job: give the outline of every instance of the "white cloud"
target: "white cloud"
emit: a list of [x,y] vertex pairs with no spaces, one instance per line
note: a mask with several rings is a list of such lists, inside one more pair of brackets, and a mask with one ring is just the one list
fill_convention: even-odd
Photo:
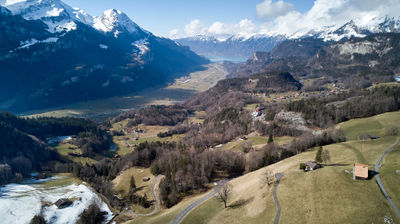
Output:
[[207,29],[206,25],[201,22],[199,21],[201,20],[195,19],[197,20],[192,20],[189,24],[185,25],[185,33],[189,36],[201,35],[205,35],[207,31]]
[[273,0],[263,0],[265,1],[261,3],[256,6],[257,15],[261,18],[268,18],[266,19],[274,18],[285,15],[291,11],[293,10],[293,4],[282,1],[284,0],[279,0],[276,2],[271,1]]
[[189,23],[185,25],[185,28],[183,33],[176,29],[169,31],[169,37],[172,38],[186,37],[190,36],[203,35],[215,36],[221,39],[231,36],[236,35],[244,37],[250,36],[254,34],[259,32],[259,27],[255,25],[252,21],[247,19],[244,19],[235,24],[228,24],[220,22],[215,22],[209,26],[207,26],[199,20],[194,20]]
[[250,20],[244,19],[237,23],[233,24],[228,24],[221,22],[215,22],[209,26],[206,25],[199,20],[194,20],[187,24],[183,32],[175,30],[170,32],[170,36],[177,37],[183,37],[199,35],[210,35],[222,38],[229,36],[236,35],[247,37],[254,34],[263,33],[277,33],[291,35],[297,32],[304,33],[312,29],[317,29],[325,26],[338,25],[342,25],[351,20],[355,19],[364,24],[376,17],[382,17],[387,15],[391,17],[396,16],[400,16],[400,7],[399,0],[315,0],[313,7],[305,13],[301,13],[293,9],[293,5],[280,0],[274,2],[271,0],[266,0],[256,6],[257,14],[264,19],[269,17],[268,21],[260,25],[256,25]]
[[316,0],[313,6],[310,10],[303,14],[297,11],[292,11],[283,16],[280,16],[271,22],[263,24],[262,30],[272,30],[280,33],[291,34],[297,31],[304,32],[311,29],[316,29],[324,26],[337,25],[341,25],[353,19],[357,19],[361,21],[367,22],[376,17],[389,16],[400,16],[400,5],[398,0],[334,0],[336,1],[328,0]]
[[179,31],[179,29],[174,29],[170,31],[168,36],[173,39],[178,37]]

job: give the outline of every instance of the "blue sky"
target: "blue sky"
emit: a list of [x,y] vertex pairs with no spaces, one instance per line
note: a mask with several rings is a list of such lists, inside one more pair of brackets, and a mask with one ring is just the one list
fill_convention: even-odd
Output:
[[173,38],[198,35],[210,35],[223,38],[231,35],[248,36],[267,33],[291,35],[296,32],[300,33],[326,26],[335,25],[340,26],[353,19],[366,23],[377,17],[392,16],[400,16],[400,7],[399,0],[111,0],[62,0],[73,7],[78,7],[94,16],[100,16],[104,10],[114,8],[124,12],[137,24],[157,35],[165,36]]
[[[139,25],[146,29],[159,35],[167,36],[170,31],[174,29],[184,29],[185,25],[196,19],[209,26],[217,21],[230,24],[237,23],[243,19],[248,19],[257,24],[263,23],[264,19],[258,18],[256,11],[256,5],[264,1],[262,0],[111,0],[65,0],[63,1],[73,7],[78,7],[92,15],[100,16],[104,10],[114,8],[124,12],[134,21]],[[288,0],[293,4],[295,9],[301,12],[305,12],[311,8],[313,4],[313,0]]]

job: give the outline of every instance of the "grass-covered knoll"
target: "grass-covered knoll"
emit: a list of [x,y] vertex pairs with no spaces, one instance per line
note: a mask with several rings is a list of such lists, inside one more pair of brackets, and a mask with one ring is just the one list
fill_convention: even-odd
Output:
[[[146,196],[149,201],[153,200],[152,191],[152,186],[154,182],[155,178],[151,173],[149,168],[134,167],[124,171],[112,181],[113,185],[113,188],[118,194],[122,198],[127,196],[130,189],[130,183],[131,177],[134,177],[135,182],[137,190],[136,193],[141,196],[147,195]],[[154,206],[150,206],[149,208],[145,208],[141,206],[135,205],[133,204],[131,207],[131,211],[139,213],[150,213],[154,208]],[[146,177],[150,177],[150,181],[142,181]]]
[[[221,147],[221,149],[226,150],[235,150],[239,151],[243,150],[243,147],[250,146],[251,146],[256,149],[258,149],[266,145],[268,142],[269,137],[267,136],[263,136],[253,135],[255,136],[250,136],[246,137],[247,139],[248,140],[244,140],[240,138],[232,140],[232,141],[225,144]],[[273,138],[274,143],[281,145],[289,143],[293,140],[293,137],[287,136],[283,136],[281,137],[277,137]]]
[[209,222],[213,217],[224,209],[223,203],[219,201],[215,198],[213,198],[198,206],[195,210],[191,212],[189,216],[187,216],[183,219],[182,224],[190,224],[194,223],[201,224],[205,224]]
[[[133,130],[138,129],[142,130],[144,132],[137,133],[133,132],[130,134],[125,134],[121,136],[113,136],[113,142],[117,145],[118,149],[117,153],[121,155],[127,154],[133,151],[135,145],[146,142],[154,142],[158,141],[163,142],[176,142],[180,140],[184,135],[174,135],[169,137],[161,138],[156,135],[161,132],[165,132],[174,126],[162,126],[152,125],[154,126],[146,125],[141,124],[132,128]],[[129,120],[129,118],[120,122],[113,124],[113,128],[110,130],[122,131],[126,125]]]
[[[61,143],[55,147],[56,151],[62,156],[74,162],[80,163],[84,165],[85,164],[89,164],[91,165],[97,162],[95,159],[87,157],[82,157],[72,156],[68,153],[71,153],[82,154],[82,152],[79,148],[74,145],[67,143]],[[102,157],[98,156],[96,156],[100,159]]]
[[[370,164],[377,160],[379,154],[383,152],[389,146],[395,143],[396,136],[373,141],[364,142],[368,147],[362,150],[362,143],[354,141],[343,144],[335,144],[323,147],[330,152],[331,162],[322,169],[306,173],[299,169],[299,163],[314,159],[316,152],[312,151],[300,154],[266,167],[275,173],[279,172],[285,175],[280,184],[277,192],[282,209],[281,223],[383,223],[386,216],[398,221],[374,180],[356,181],[352,180],[352,174],[347,174],[344,170],[351,170],[354,162],[358,161],[357,149]],[[212,200],[205,202],[203,206],[198,207],[187,216],[184,220],[191,220],[200,222],[200,218],[210,221],[206,223],[273,223],[276,211],[271,192],[272,187],[266,187],[260,179],[264,168],[248,174],[231,181],[234,194],[229,204],[234,204],[235,201],[241,200],[246,202],[241,207],[235,208],[219,209],[213,212],[207,213],[207,206],[216,206]]]
[[232,196],[228,201],[228,208],[224,209],[223,203],[215,200],[216,199],[211,199],[205,202],[191,212],[184,218],[183,223],[187,224],[192,223],[261,223],[273,223],[277,209],[274,203],[272,192],[273,192],[273,186],[267,186],[263,179],[263,175],[265,168],[250,173],[230,181],[232,188]]
[[204,111],[195,111],[194,116],[190,116],[188,119],[189,122],[193,124],[200,123],[202,124],[204,121],[206,117],[206,112]]
[[[154,182],[155,177],[151,173],[149,168],[133,167],[132,168],[125,170],[118,176],[113,180],[114,188],[115,191],[122,197],[127,195],[130,189],[130,181],[132,176],[134,177],[135,183],[138,191],[136,192],[140,195],[146,195],[149,199],[152,198],[151,191],[153,182]],[[150,177],[150,181],[144,181],[142,180],[146,177]]]
[[395,112],[390,112],[367,118],[355,119],[338,124],[338,126],[341,130],[345,132],[346,138],[349,140],[355,140],[359,134],[374,134],[380,137],[385,136],[388,129],[394,126],[400,128],[400,111]]

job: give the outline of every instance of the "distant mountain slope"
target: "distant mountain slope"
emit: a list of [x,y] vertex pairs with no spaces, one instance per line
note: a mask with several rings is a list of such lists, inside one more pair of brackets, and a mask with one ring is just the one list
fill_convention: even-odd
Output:
[[20,111],[57,106],[78,101],[101,98],[134,92],[146,88],[165,83],[180,73],[191,71],[208,62],[205,58],[198,56],[187,47],[183,47],[171,40],[155,36],[151,33],[142,29],[123,13],[117,10],[109,10],[99,17],[91,17],[81,10],[73,9],[61,1],[57,0],[31,0],[15,2],[5,1],[0,1],[0,70],[3,78],[0,84],[0,108],[15,111]]
[[[292,40],[296,41],[303,40],[318,40],[321,42],[331,43],[356,37],[365,37],[372,34],[383,33],[400,32],[400,17],[386,17],[366,18],[356,18],[344,24],[340,24],[308,30],[300,30],[292,34],[259,34],[249,35],[245,37],[241,36],[232,36],[228,38],[221,38],[213,36],[206,36],[202,35],[177,39],[176,41],[183,45],[189,46],[192,50],[201,55],[211,58],[222,58],[234,60],[238,58],[249,58],[256,52],[268,52],[285,40]],[[280,54],[285,54],[291,49],[288,48]]]
[[297,76],[320,77],[324,76],[342,80],[366,80],[370,83],[375,82],[384,82],[393,80],[393,75],[400,72],[399,51],[400,34],[396,33],[380,33],[378,34],[373,34],[363,38],[354,38],[337,42],[325,42],[320,39],[309,38],[305,39],[288,40],[278,45],[270,53],[257,53],[245,63],[238,67],[231,75],[231,77],[248,77],[257,72],[280,71],[287,71]]
[[400,73],[400,34],[390,33],[385,34],[375,34],[362,38],[356,38],[341,42],[336,43],[326,47],[321,48],[315,56],[308,60],[307,66],[309,71],[309,75],[314,76],[321,76],[326,75],[334,78],[345,79],[351,78],[354,82],[362,82],[363,79],[378,83],[393,80],[393,75]]
[[237,60],[250,57],[254,52],[259,51],[269,51],[277,44],[286,39],[283,35],[274,35],[270,36],[266,35],[259,35],[257,36],[253,36],[249,38],[233,36],[223,40],[214,37],[200,36],[177,39],[176,41],[181,44],[189,47],[195,52],[200,55],[205,56],[209,58],[219,58],[229,60]]

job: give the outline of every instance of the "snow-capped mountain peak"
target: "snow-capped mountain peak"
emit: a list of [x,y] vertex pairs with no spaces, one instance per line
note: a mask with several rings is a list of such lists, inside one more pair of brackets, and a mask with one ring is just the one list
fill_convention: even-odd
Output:
[[117,37],[120,32],[125,32],[132,33],[137,32],[142,29],[135,23],[124,13],[118,10],[114,9],[110,9],[110,10],[105,11],[102,16],[98,17],[95,18],[93,27],[98,30],[105,32],[114,32],[114,33]]
[[121,33],[143,33],[148,34],[148,32],[143,30],[124,13],[115,9],[111,9],[104,12],[102,16],[94,17],[90,15],[78,8],[73,8],[60,0],[0,0],[0,6],[7,8],[13,15],[20,15],[27,20],[40,20],[49,26],[48,31],[54,33],[68,32],[68,31],[77,29],[78,23],[83,23],[105,33],[112,32],[116,38]]
[[337,41],[354,37],[364,37],[374,33],[400,32],[400,16],[399,18],[384,16],[386,17],[364,17],[356,18],[342,25],[334,25],[306,31],[302,30],[295,33],[290,36],[289,39],[295,39],[299,38],[312,37],[322,39],[325,41]]
[[77,25],[76,22],[80,22],[89,25],[93,25],[93,17],[89,15],[82,10],[78,9],[74,9],[60,0],[0,0],[0,5],[10,10],[12,14],[17,15],[21,15],[24,19],[29,20],[40,20],[47,24],[50,32],[55,33],[66,31],[75,30]]

